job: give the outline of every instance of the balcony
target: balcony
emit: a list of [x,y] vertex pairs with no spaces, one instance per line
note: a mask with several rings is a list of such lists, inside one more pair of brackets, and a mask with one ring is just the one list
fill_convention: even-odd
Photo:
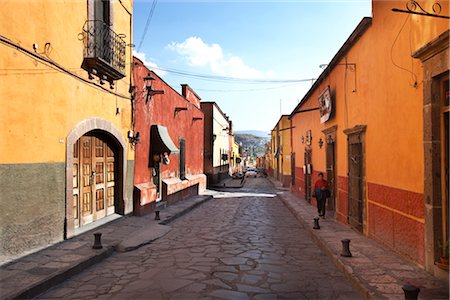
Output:
[[124,39],[125,35],[118,34],[113,31],[110,26],[102,21],[87,21],[83,27],[84,55],[84,59],[81,67],[90,73],[90,79],[94,75],[98,76],[101,81],[107,81],[112,84],[114,80],[117,80],[125,77],[125,64],[126,44]]

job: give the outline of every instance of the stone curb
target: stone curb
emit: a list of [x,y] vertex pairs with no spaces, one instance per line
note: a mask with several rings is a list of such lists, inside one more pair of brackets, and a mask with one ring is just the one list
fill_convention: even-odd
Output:
[[52,287],[61,283],[70,277],[74,276],[83,271],[87,268],[103,260],[108,257],[114,252],[114,246],[109,246],[109,247],[98,250],[99,252],[84,260],[76,263],[69,267],[61,270],[56,273],[52,274],[29,287],[24,290],[11,293],[6,295],[2,295],[2,299],[30,299],[37,296],[42,293],[46,291]]
[[[102,261],[117,251],[117,245],[121,242],[115,243],[102,249],[96,250],[94,254],[86,259],[76,262],[70,266],[62,269],[48,276],[29,286],[25,286],[23,290],[16,291],[5,295],[0,295],[0,299],[31,299],[45,292],[54,286],[59,284],[71,277],[80,273],[89,267]],[[213,198],[212,196],[200,195],[196,197],[203,197],[203,199],[189,206],[174,214],[169,216],[158,224],[165,225],[171,222],[196,208],[197,207]],[[144,243],[127,251],[135,250],[156,240],[161,237],[158,237],[146,243]],[[103,226],[108,226],[108,224],[102,225]]]
[[346,265],[344,261],[340,258],[339,254],[336,254],[331,247],[317,235],[315,233],[313,228],[312,230],[312,223],[309,223],[302,218],[297,212],[283,196],[283,194],[277,194],[278,197],[304,227],[308,232],[314,241],[326,255],[330,257],[335,265],[345,276],[358,291],[364,299],[383,299],[384,297],[375,293],[370,289],[365,286],[358,277],[353,274]]

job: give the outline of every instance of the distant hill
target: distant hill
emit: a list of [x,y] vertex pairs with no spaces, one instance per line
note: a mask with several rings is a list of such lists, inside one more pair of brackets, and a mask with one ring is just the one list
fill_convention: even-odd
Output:
[[244,134],[253,135],[255,136],[264,138],[269,139],[269,134],[271,133],[267,131],[249,130],[245,130],[243,131],[236,131],[233,133],[238,134]]
[[240,144],[242,143],[242,146],[243,150],[247,150],[248,154],[251,155],[255,155],[260,156],[264,155],[264,154],[266,150],[266,144],[270,138],[267,136],[262,137],[251,134],[243,133],[239,133],[235,132],[235,141]]

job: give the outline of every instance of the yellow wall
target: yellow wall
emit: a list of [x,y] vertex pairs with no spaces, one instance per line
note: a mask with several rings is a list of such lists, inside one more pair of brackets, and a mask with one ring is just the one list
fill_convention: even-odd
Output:
[[[297,114],[293,119],[293,151],[299,153],[296,160],[296,167],[303,166],[303,148],[300,138],[308,129],[312,130],[313,167],[317,171],[325,171],[325,147],[319,149],[318,143],[319,137],[325,138],[322,130],[337,124],[337,171],[339,176],[347,176],[347,150],[343,130],[360,124],[367,125],[366,139],[366,169],[366,181],[411,191],[423,193],[423,163],[422,80],[422,69],[419,61],[411,58],[411,53],[449,28],[448,20],[391,12],[392,8],[405,8],[405,1],[373,1],[373,22],[369,29],[341,60],[339,64],[352,63],[356,64],[356,73],[350,66],[340,65],[336,66],[327,78],[312,94],[308,100],[300,109],[314,108],[318,106],[317,98],[329,84],[334,96],[336,108],[334,118],[324,124],[320,124],[318,111]],[[448,15],[448,1],[442,1],[443,15]],[[395,66],[395,64],[412,71],[413,75]]]
[[[269,163],[274,173],[274,177],[277,178],[277,173],[284,176],[290,176],[291,172],[291,138],[290,121],[288,115],[282,115],[276,125],[271,132],[271,140],[272,150],[269,154]],[[278,159],[275,156],[276,151],[280,146],[280,151]],[[277,136],[279,136],[279,146],[278,141]],[[282,177],[277,179],[282,180]]]
[[[131,127],[131,111],[130,100],[118,97],[47,66],[40,61],[0,42],[0,71],[1,75],[0,86],[1,95],[0,130],[3,139],[0,145],[0,163],[65,162],[65,138],[77,123],[85,119],[97,117],[112,123],[121,131],[125,140],[128,131]],[[83,57],[83,42],[78,39],[87,18],[87,1],[48,1],[3,1],[0,16],[0,31],[3,36],[29,50],[34,52],[33,47],[34,42],[38,45],[37,54],[50,59],[88,80],[87,72],[81,68]],[[118,1],[114,1],[114,32],[126,34],[126,45],[131,44],[131,23],[130,16]],[[129,98],[130,68],[131,48],[126,46],[126,77],[116,82],[116,92]],[[123,5],[132,12],[132,0],[122,0]],[[128,149],[128,159],[132,161],[134,154]],[[44,53],[45,43],[50,43],[50,49]],[[121,111],[116,116],[116,105]],[[109,83],[104,85],[109,91]],[[33,20],[28,23],[23,20]],[[97,79],[90,81],[98,83]]]

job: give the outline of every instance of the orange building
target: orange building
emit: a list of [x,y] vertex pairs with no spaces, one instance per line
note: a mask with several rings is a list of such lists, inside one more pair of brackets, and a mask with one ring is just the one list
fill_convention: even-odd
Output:
[[[314,204],[311,194],[318,172],[325,173],[332,192],[326,208],[340,221],[384,244],[420,265],[436,275],[449,276],[435,266],[448,242],[448,96],[449,52],[448,47],[449,21],[441,18],[392,11],[396,9],[406,10],[404,1],[373,1],[373,17],[363,19],[340,49],[290,116],[292,131],[292,151],[296,158],[293,179],[292,191]],[[442,10],[439,15],[449,16],[449,1],[442,1]]]
[[111,1],[62,1],[42,0],[38,1],[3,1],[0,16],[0,64],[3,75],[0,81],[0,133],[2,140],[0,144],[0,241],[0,264],[63,240],[132,212],[132,202],[134,159],[134,148],[128,137],[128,132],[132,130],[131,59],[133,0]]

